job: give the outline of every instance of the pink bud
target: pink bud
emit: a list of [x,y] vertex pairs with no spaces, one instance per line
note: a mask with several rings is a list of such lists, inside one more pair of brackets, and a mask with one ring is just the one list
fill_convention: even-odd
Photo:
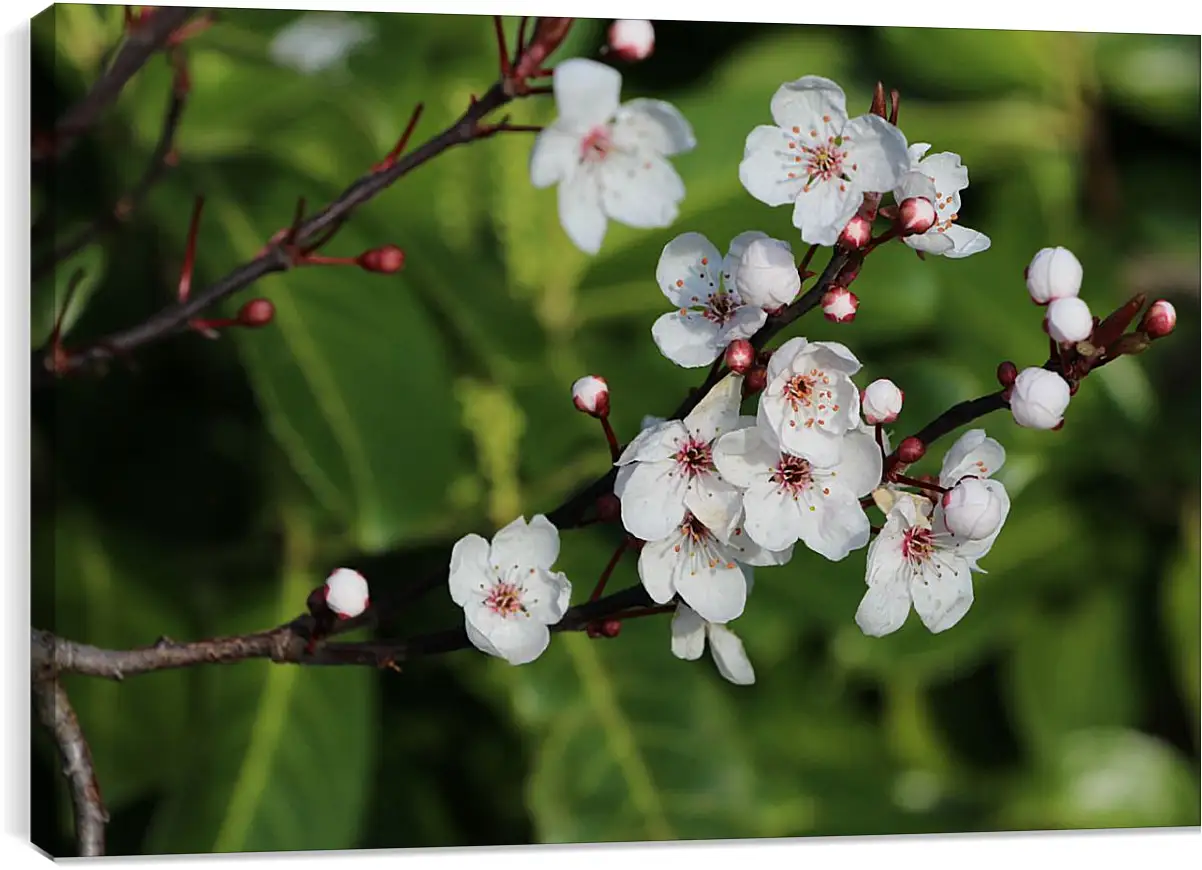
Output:
[[620,634],[622,623],[616,619],[611,619],[601,623],[601,634],[607,638],[615,638]]
[[1154,302],[1147,311],[1139,329],[1153,339],[1165,337],[1174,331],[1176,320],[1176,314],[1174,306],[1166,300],[1161,299]]
[[861,404],[865,421],[871,425],[887,424],[895,421],[903,405],[904,393],[889,379],[878,379],[867,386],[861,393]]
[[766,387],[767,379],[767,375],[766,368],[762,365],[758,364],[748,370],[744,378],[742,393],[744,397],[750,396],[759,393]]
[[262,298],[247,301],[240,309],[237,316],[237,320],[242,326],[255,328],[265,326],[273,320],[275,311],[274,306],[269,300]]
[[1081,342],[1089,338],[1094,329],[1094,320],[1086,302],[1075,295],[1051,300],[1047,307],[1046,322],[1048,336],[1058,342]]
[[577,409],[591,416],[599,418],[607,417],[609,413],[609,392],[607,383],[602,377],[590,375],[578,379],[572,386],[573,401]]
[[756,361],[756,352],[752,344],[744,339],[737,339],[729,344],[725,352],[725,363],[731,371],[743,375]]
[[654,47],[654,28],[649,20],[615,20],[610,28],[608,35],[609,49],[624,61],[631,62],[643,60],[652,54]]
[[378,273],[391,274],[397,272],[403,267],[405,260],[405,255],[402,249],[395,245],[386,245],[379,248],[366,251],[355,259],[358,265],[365,270]]
[[355,570],[340,568],[328,577],[325,584],[326,602],[330,609],[341,618],[346,619],[356,617],[365,611],[369,605],[369,592],[367,580]]
[[1016,365],[1011,361],[1004,361],[997,366],[997,378],[1000,385],[1004,387],[1008,387],[1012,386],[1018,373]]
[[904,200],[900,206],[899,220],[904,235],[918,235],[927,232],[935,223],[937,219],[937,214],[934,206],[929,199],[922,197],[911,197]]
[[605,523],[616,522],[620,517],[621,506],[619,498],[611,492],[604,494],[597,499],[595,505],[598,520]]
[[860,215],[856,215],[849,222],[839,236],[837,244],[845,249],[858,250],[867,245],[871,238],[872,223]]
[[859,301],[855,294],[844,287],[837,286],[826,292],[822,299],[822,308],[826,319],[838,323],[850,322],[854,319],[859,305]]
[[916,437],[911,436],[904,439],[900,444],[898,448],[898,456],[901,461],[907,464],[911,464],[918,461],[925,455],[926,447],[924,443]]

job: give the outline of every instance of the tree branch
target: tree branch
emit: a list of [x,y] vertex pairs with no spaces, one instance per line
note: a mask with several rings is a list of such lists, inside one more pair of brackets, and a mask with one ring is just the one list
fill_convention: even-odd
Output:
[[54,158],[60,158],[71,148],[79,136],[92,126],[103,112],[114,102],[126,84],[147,62],[152,55],[166,44],[173,33],[198,11],[199,7],[160,7],[146,24],[129,33],[106,73],[97,81],[83,99],[65,112],[56,124],[51,147],[33,155],[34,166]]
[[94,768],[90,749],[66,692],[55,676],[34,678],[33,689],[37,713],[42,724],[51,732],[60,754],[64,775],[68,782],[74,809],[76,841],[79,858],[103,856],[105,847],[105,828],[108,818]]

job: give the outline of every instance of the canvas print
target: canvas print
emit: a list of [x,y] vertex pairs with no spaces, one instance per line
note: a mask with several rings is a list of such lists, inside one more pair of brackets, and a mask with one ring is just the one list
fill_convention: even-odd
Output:
[[1195,826],[1199,825],[1199,39],[1194,36],[60,4],[32,20],[32,811],[34,844],[56,857]]

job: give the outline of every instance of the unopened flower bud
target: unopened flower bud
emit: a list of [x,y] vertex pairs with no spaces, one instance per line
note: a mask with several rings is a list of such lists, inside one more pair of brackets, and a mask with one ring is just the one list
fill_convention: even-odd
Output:
[[1063,421],[1063,416],[1070,400],[1070,385],[1057,373],[1038,367],[1029,367],[1019,373],[1014,383],[1010,399],[1010,406],[1015,422],[1021,426],[1038,429],[1053,429]]
[[615,522],[620,518],[621,506],[620,500],[613,492],[608,492],[597,498],[595,505],[596,513],[598,521],[606,523]]
[[579,379],[573,384],[572,389],[573,402],[578,410],[591,416],[599,418],[607,417],[609,413],[609,392],[607,382],[599,376],[589,375]]
[[999,384],[1003,387],[1011,387],[1016,379],[1018,373],[1017,366],[1011,361],[1004,361],[998,365],[996,374]]
[[621,621],[615,619],[611,619],[601,623],[601,634],[607,638],[616,638],[620,633],[622,625]]
[[263,297],[246,302],[239,310],[237,318],[240,325],[255,328],[265,326],[273,320],[274,314],[274,304]]
[[379,248],[368,250],[355,259],[358,265],[365,270],[378,273],[391,274],[397,272],[403,267],[405,260],[405,255],[402,249],[394,245],[386,245]]
[[1166,300],[1161,299],[1156,301],[1150,306],[1141,323],[1140,330],[1147,334],[1149,338],[1155,339],[1167,336],[1174,330],[1176,322],[1176,314],[1174,306]]
[[833,322],[844,323],[854,320],[859,304],[858,297],[845,287],[837,286],[826,292],[822,299],[822,307],[825,318]]
[[737,339],[729,344],[725,352],[724,359],[726,365],[732,372],[743,374],[756,363],[756,351],[752,344],[745,339]]
[[648,20],[615,20],[608,31],[608,43],[610,51],[623,60],[628,62],[641,61],[653,53],[655,36],[653,24]]
[[758,364],[748,370],[744,377],[742,392],[743,396],[746,397],[757,394],[765,388],[767,383],[767,372],[766,367]]
[[879,379],[869,384],[861,393],[861,405],[865,421],[871,425],[893,423],[902,409],[904,394],[893,382],[887,379]]
[[927,232],[935,223],[937,219],[937,214],[934,206],[930,200],[924,197],[911,197],[900,203],[899,220],[903,235],[919,235]]
[[743,302],[771,311],[787,305],[793,301],[801,287],[801,279],[790,246],[782,241],[769,238],[758,238],[749,242],[743,252],[735,271],[735,282]]
[[918,438],[911,436],[904,439],[899,445],[897,453],[900,460],[906,464],[911,464],[919,461],[925,455],[926,449],[926,445]]
[[550,54],[556,50],[566,37],[575,19],[567,18],[540,17],[537,21],[533,36],[524,50],[513,72],[513,77],[522,82],[533,75],[540,67]]
[[1094,328],[1094,320],[1086,302],[1078,297],[1071,296],[1055,299],[1048,304],[1046,317],[1047,331],[1050,337],[1057,342],[1079,342],[1088,339]]
[[332,573],[325,582],[326,602],[330,609],[341,618],[353,618],[364,612],[369,605],[369,592],[367,580],[355,570],[340,568]]
[[1003,519],[1003,506],[1001,500],[985,481],[970,477],[962,480],[943,495],[944,520],[949,531],[956,537],[968,540],[983,540],[996,531]]
[[849,250],[858,250],[867,245],[871,238],[872,222],[858,214],[853,217],[842,231],[837,241],[839,246]]
[[1028,266],[1025,275],[1027,287],[1032,300],[1039,305],[1045,305],[1056,299],[1078,296],[1083,276],[1083,267],[1075,255],[1064,247],[1049,247],[1039,251]]

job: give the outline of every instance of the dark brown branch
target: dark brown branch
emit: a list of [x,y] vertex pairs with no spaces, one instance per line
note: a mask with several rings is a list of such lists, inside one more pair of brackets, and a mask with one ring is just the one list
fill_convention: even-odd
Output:
[[32,155],[35,166],[52,158],[60,158],[67,153],[79,136],[88,130],[105,110],[114,102],[126,84],[147,62],[153,54],[164,47],[174,32],[182,26],[198,11],[198,7],[160,7],[148,21],[129,34],[106,72],[80,101],[65,112],[56,124],[50,148]]
[[105,848],[105,828],[108,818],[94,768],[90,749],[66,692],[56,677],[34,678],[33,689],[36,710],[40,721],[52,734],[61,758],[63,773],[68,783],[74,810],[76,842],[79,857],[103,856]]
[[31,270],[32,280],[36,282],[49,273],[58,265],[92,242],[117,229],[142,201],[170,166],[168,160],[187,99],[186,84],[177,78],[173,84],[159,136],[147,166],[138,182],[103,216],[67,240],[55,246],[52,251],[35,262]]
[[[97,367],[155,341],[186,330],[189,321],[220,301],[249,286],[266,275],[288,269],[291,264],[287,252],[277,243],[185,302],[167,307],[138,324],[105,337],[81,350],[63,353],[58,361],[57,373],[64,374]],[[481,98],[473,102],[457,121],[421,146],[399,157],[391,167],[363,176],[349,187],[334,201],[308,219],[298,229],[294,243],[302,248],[345,220],[350,213],[388,188],[400,178],[452,147],[494,135],[498,130],[480,123],[487,114],[511,101],[502,82],[498,82]],[[33,387],[45,386],[54,382],[56,375],[46,348],[35,353],[32,362]]]

